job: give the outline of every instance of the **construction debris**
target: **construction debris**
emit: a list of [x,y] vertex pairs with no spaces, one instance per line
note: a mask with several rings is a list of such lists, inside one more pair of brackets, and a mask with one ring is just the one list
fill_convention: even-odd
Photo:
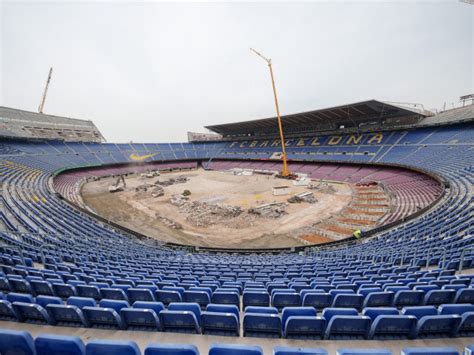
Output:
[[178,230],[182,230],[183,228],[183,226],[179,223],[172,220],[159,214],[160,213],[156,213],[155,216],[160,222],[164,224],[170,228]]
[[251,214],[255,214],[263,217],[270,218],[278,218],[286,214],[286,208],[288,204],[285,202],[271,202],[273,203],[264,204],[250,209],[247,211]]
[[170,203],[176,206],[180,207],[187,203],[189,200],[190,199],[186,196],[181,195],[183,194],[173,194],[170,199]]
[[331,185],[325,182],[321,182],[316,185],[312,184],[308,186],[308,189],[314,190],[323,193],[328,194],[332,194],[336,193],[336,189]]
[[154,198],[156,198],[164,195],[164,188],[161,186],[155,186],[151,192],[151,196]]
[[152,178],[157,176],[161,176],[160,175],[159,171],[156,171],[148,170],[144,173],[142,173],[141,172],[140,177]]
[[312,204],[317,202],[317,200],[314,195],[313,192],[308,191],[306,192],[302,192],[294,195],[287,200],[290,203],[297,203],[306,202]]
[[159,185],[164,187],[182,183],[185,183],[189,181],[189,178],[183,175],[181,175],[175,178],[171,178],[167,180],[162,180],[164,181],[157,180],[155,181],[155,185]]

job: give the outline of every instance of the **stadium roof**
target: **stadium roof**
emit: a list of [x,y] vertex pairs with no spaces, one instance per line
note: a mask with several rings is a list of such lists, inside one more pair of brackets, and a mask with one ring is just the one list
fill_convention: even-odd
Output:
[[[356,127],[364,123],[381,123],[388,118],[392,118],[414,116],[424,117],[425,116],[420,110],[375,100],[370,100],[334,107],[282,116],[282,122],[285,132],[308,130],[325,130],[336,129],[343,124],[346,127]],[[205,128],[224,136],[248,136],[257,135],[261,133],[270,134],[278,132],[278,125],[276,117],[224,124],[206,126]]]

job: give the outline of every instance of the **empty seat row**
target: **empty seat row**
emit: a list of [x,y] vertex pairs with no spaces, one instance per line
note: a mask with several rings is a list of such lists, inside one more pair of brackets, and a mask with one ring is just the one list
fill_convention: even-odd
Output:
[[[134,341],[121,341],[92,339],[85,345],[80,337],[48,334],[40,334],[34,339],[27,331],[20,331],[0,329],[0,353],[4,355],[100,355],[108,354],[123,355],[141,355],[141,351]],[[200,353],[197,347],[193,345],[164,344],[152,343],[145,346],[144,355],[199,355]],[[220,344],[210,344],[208,355],[263,355],[263,349],[259,346]],[[429,348],[417,347],[419,348],[403,348],[400,355],[460,355],[456,349],[451,347]],[[273,355],[328,355],[327,350],[320,348],[299,348],[278,346],[273,349]],[[337,355],[392,355],[392,352],[386,349],[369,348],[363,349],[351,348],[337,350]],[[465,354],[471,355],[474,350],[474,344],[466,347]]]

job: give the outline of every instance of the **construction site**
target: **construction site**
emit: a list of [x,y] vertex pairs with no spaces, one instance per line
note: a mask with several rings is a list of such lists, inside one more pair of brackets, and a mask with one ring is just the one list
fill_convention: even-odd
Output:
[[[358,187],[345,183],[314,181],[304,177],[297,180],[280,179],[273,175],[244,170],[210,171],[197,169],[185,171],[165,172],[150,171],[145,173],[116,177],[105,177],[84,183],[81,192],[84,203],[96,213],[116,223],[162,241],[206,247],[247,248],[277,248],[322,243],[349,237],[356,229],[374,226],[384,214],[384,205],[373,205],[374,201],[364,203],[368,196],[389,205],[389,197],[378,187]],[[367,211],[365,219],[359,216]]]

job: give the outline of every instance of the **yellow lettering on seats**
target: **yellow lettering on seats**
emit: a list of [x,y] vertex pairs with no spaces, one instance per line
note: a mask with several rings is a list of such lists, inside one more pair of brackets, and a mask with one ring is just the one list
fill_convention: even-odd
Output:
[[383,134],[381,133],[376,133],[378,134],[374,134],[368,141],[369,144],[380,144],[382,142],[383,138]]
[[315,137],[311,142],[311,146],[316,146],[320,145],[319,141],[319,137]]
[[328,145],[335,145],[340,144],[338,143],[342,140],[342,136],[331,136],[328,142]]
[[266,141],[262,141],[259,146],[260,147],[267,147],[269,142],[268,140],[264,140]]
[[245,148],[245,145],[249,142],[246,141],[244,141],[240,144],[240,148]]
[[258,141],[255,140],[253,141],[249,144],[249,147],[254,148],[252,147],[256,147],[256,146],[258,142]]
[[276,147],[280,146],[281,142],[280,140],[274,140],[271,145],[271,147]]
[[362,135],[350,135],[348,139],[347,140],[346,144],[348,145],[353,144],[359,144],[362,139]]
[[296,145],[299,146],[305,146],[305,140],[300,138],[297,142]]

